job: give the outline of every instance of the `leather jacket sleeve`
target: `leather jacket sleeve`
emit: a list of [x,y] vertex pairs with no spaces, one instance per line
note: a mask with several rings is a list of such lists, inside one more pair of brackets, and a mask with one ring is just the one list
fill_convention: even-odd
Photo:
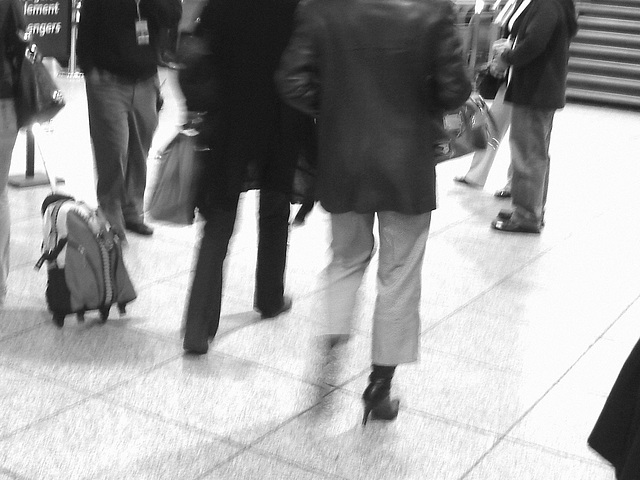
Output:
[[304,3],[299,5],[296,14],[295,30],[288,46],[282,56],[280,66],[275,75],[275,82],[284,101],[296,109],[313,116],[318,116],[319,100],[319,84],[316,45],[314,41],[314,18],[308,13]]

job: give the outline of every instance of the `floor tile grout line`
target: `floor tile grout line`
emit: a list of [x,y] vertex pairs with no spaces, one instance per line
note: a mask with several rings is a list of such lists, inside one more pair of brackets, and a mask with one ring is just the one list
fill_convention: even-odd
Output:
[[233,355],[229,353],[214,350],[209,352],[221,357],[227,357],[240,362],[244,362],[252,365],[256,368],[266,370],[277,374],[290,380],[294,380],[310,386],[318,386],[317,384],[305,378],[299,376],[289,371],[261,363],[257,361]]
[[10,479],[11,480],[31,480],[30,478],[14,472],[1,466],[0,467],[0,474],[7,475]]
[[463,361],[466,363],[475,365],[496,372],[512,374],[522,374],[527,373],[522,370],[520,370],[506,366],[502,366],[475,358],[466,356],[460,354],[449,352],[433,347],[425,347],[426,351],[438,354],[449,358]]
[[49,376],[43,373],[26,369],[19,365],[16,365],[0,360],[0,366],[12,371],[17,372],[31,378],[50,383],[60,388],[68,390],[76,394],[88,397],[96,394],[97,392],[80,388],[59,378]]
[[495,288],[501,285],[513,277],[558,246],[557,243],[538,253],[529,259],[520,266],[492,284],[488,287],[471,298],[440,319],[426,327],[420,334],[421,338],[442,324],[468,307],[483,296],[487,294]]
[[[459,428],[465,430],[488,436],[492,436],[497,438],[500,436],[500,432],[485,428],[476,426],[469,423],[461,422],[457,421],[454,419],[410,407],[402,407],[401,410],[413,415],[429,419],[448,425],[454,426]],[[360,397],[357,393],[343,388],[342,387],[351,381],[345,382],[330,393],[334,393],[338,391],[353,397]],[[368,371],[363,371],[358,376],[365,374]]]
[[[160,368],[181,358],[184,358],[184,354],[178,354],[159,363],[135,376],[117,383],[109,386],[102,390],[93,393],[93,395],[98,395],[122,406],[126,405],[141,412],[144,412],[150,415],[157,415],[156,413],[133,405],[127,402],[117,401],[107,396],[110,392],[142,377]],[[263,369],[271,371],[291,380],[295,380],[310,386],[319,386],[309,381],[282,370],[228,354],[214,351],[209,353],[219,357],[229,357],[235,360],[250,363],[257,369]],[[348,383],[363,373],[359,373],[343,383],[344,384]],[[272,431],[279,429],[281,425],[288,423],[289,418],[276,427]],[[317,403],[302,411],[304,413],[318,405]],[[326,395],[340,388],[339,386],[335,386],[333,390]],[[300,414],[296,414],[290,418],[297,418]]]
[[91,394],[59,409],[11,432],[0,435],[0,442],[8,440],[39,425],[49,421],[94,399],[99,394]]
[[0,344],[7,342],[16,338],[23,335],[46,326],[46,325],[50,320],[43,320],[36,324],[14,332],[10,333],[6,335],[0,336]]
[[505,440],[510,440],[509,434],[526,418],[526,416],[533,411],[548,395],[568,374],[578,363],[604,336],[615,323],[640,299],[640,295],[638,295],[605,330],[583,352],[567,369],[531,406],[520,416],[476,462],[467,470],[459,480],[464,480],[479,464],[491,452],[500,444]]
[[323,475],[326,479],[349,480],[347,478],[331,474],[323,470],[318,469],[310,465],[303,464],[281,456],[281,455],[273,453],[251,446],[245,446],[237,452],[233,454],[228,458],[219,462],[216,466],[198,476],[193,480],[204,480],[214,473],[226,464],[229,464],[246,453],[250,453],[264,457],[274,459],[280,463],[291,466],[304,471],[311,473]]
[[49,420],[77,406],[87,402],[93,399],[100,398],[104,401],[109,398],[105,394],[111,390],[122,386],[178,358],[178,354],[176,356],[165,360],[154,366],[128,379],[123,380],[98,391],[84,390],[57,378],[50,377],[36,372],[31,372],[4,362],[0,362],[2,366],[39,379],[54,384],[60,388],[64,388],[84,397],[81,399],[55,411],[10,433],[0,436],[0,441],[10,438],[39,424]]
[[[265,456],[273,457],[280,461],[297,467],[309,471],[310,467],[315,471],[317,470],[313,467],[295,463],[288,459],[279,455],[268,452],[254,445],[260,441],[266,436],[271,434],[278,430],[283,426],[289,423],[317,406],[317,403],[284,421],[267,433],[247,443],[230,437],[221,435],[208,429],[180,421],[170,417],[166,417],[158,413],[134,405],[128,402],[115,399],[109,396],[107,391],[94,394],[92,398],[98,398],[105,402],[156,420],[165,423],[193,432],[212,437],[221,442],[239,450],[228,458],[219,462],[208,471],[196,478],[203,478],[234,458],[249,450],[260,452],[260,455]],[[317,471],[326,475],[329,473],[321,470]]]
[[577,454],[556,449],[535,443],[536,442],[525,441],[521,439],[510,437],[508,437],[504,440],[525,447],[541,451],[563,458],[571,459],[583,463],[596,466],[606,466],[608,465],[604,460],[600,460],[596,458],[587,458]]
[[165,424],[169,424],[191,432],[196,433],[214,438],[218,441],[232,447],[240,449],[245,448],[246,444],[230,437],[221,435],[211,430],[188,423],[183,422],[174,418],[165,416],[161,414],[135,405],[126,401],[116,399],[108,395],[108,392],[101,392],[93,396],[105,402],[118,407],[138,414],[145,417],[150,418]]
[[[128,378],[106,387],[98,391],[84,390],[57,378],[44,375],[0,362],[0,364],[11,368],[15,371],[50,382],[62,388],[66,388],[78,394],[86,396],[83,399],[57,411],[9,434],[9,437],[43,421],[53,418],[59,414],[64,412],[75,405],[91,399],[92,398],[100,397],[104,400],[109,399],[108,394],[112,391],[145,376],[154,371],[185,356],[183,352],[166,359]],[[271,371],[291,380],[295,380],[313,386],[318,386],[307,379],[300,377],[283,370],[229,354],[213,351],[214,354],[221,357],[229,357],[235,360],[247,362],[251,364],[256,368]],[[153,339],[158,337],[151,332],[146,331],[140,333],[145,336],[151,336]],[[341,384],[345,385],[362,374],[361,372]],[[156,413],[141,408],[138,413],[143,412],[147,414],[154,415]],[[46,325],[46,321],[41,324],[27,330],[34,330]],[[118,328],[108,324],[104,325],[108,328]],[[313,408],[318,404],[314,404],[303,412]],[[340,386],[336,386],[334,390],[340,388]],[[136,329],[129,327],[125,326],[125,328]],[[163,337],[160,339],[164,340],[167,338]],[[276,431],[280,425],[273,430]],[[0,441],[4,438],[0,436]],[[280,424],[285,425],[287,422]],[[224,332],[228,334],[232,332]]]
[[[249,448],[249,445],[233,439],[229,437],[225,437],[209,430],[186,423],[181,422],[170,417],[165,417],[159,414],[131,404],[125,401],[120,401],[111,397],[108,395],[111,390],[118,388],[157,368],[177,359],[181,355],[166,360],[144,372],[139,375],[110,386],[98,392],[91,393],[82,391],[76,388],[68,388],[76,393],[85,395],[84,397],[49,414],[40,418],[37,420],[6,434],[0,435],[0,442],[5,441],[40,424],[44,423],[85,404],[92,400],[99,400],[126,410],[132,411],[145,417],[154,419],[163,423],[167,423],[180,428],[212,437],[221,442],[234,448],[243,449]],[[46,376],[38,375],[39,378],[59,386],[59,381]],[[24,371],[13,368],[24,373]],[[224,461],[219,464],[224,464]]]

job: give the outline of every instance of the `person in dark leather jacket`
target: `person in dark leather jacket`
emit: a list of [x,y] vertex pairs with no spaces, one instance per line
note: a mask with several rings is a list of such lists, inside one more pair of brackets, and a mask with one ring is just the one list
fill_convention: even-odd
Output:
[[332,258],[326,270],[326,311],[323,337],[330,348],[349,337],[358,287],[374,252],[373,222],[377,215],[380,235],[377,299],[373,322],[372,374],[363,398],[365,406],[364,423],[368,417],[391,420],[398,414],[398,400],[389,400],[390,384],[396,365],[416,361],[419,347],[420,321],[419,315],[422,263],[432,210],[436,209],[436,187],[434,146],[442,132],[442,112],[464,104],[471,91],[455,21],[453,4],[447,0],[307,0],[298,6],[294,34],[282,58],[276,80],[283,98],[293,106],[317,118],[318,138],[318,165],[316,195],[323,208],[331,214]]

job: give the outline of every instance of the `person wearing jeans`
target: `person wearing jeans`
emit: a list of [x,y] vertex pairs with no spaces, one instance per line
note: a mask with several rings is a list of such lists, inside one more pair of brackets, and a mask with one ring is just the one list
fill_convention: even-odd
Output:
[[144,214],[144,198],[147,170],[146,161],[159,118],[156,106],[159,93],[158,80],[156,76],[141,80],[132,80],[113,74],[106,70],[92,69],[85,77],[90,130],[94,152],[97,177],[97,196],[99,204],[106,217],[115,228],[124,226],[133,231],[136,224],[142,229]]
[[550,160],[549,149],[555,109],[535,109],[514,105],[512,113],[513,123],[510,136],[511,156],[514,171],[512,183],[512,203],[514,208],[512,217],[513,221],[517,222],[525,228],[530,225],[532,229],[539,229],[544,221],[544,207],[546,203],[549,180]]
[[501,43],[502,47],[497,53],[491,67],[500,73],[510,69],[505,101],[512,105],[510,143],[513,169],[512,192],[512,209],[500,211],[491,225],[495,230],[506,232],[539,234],[544,224],[544,214],[548,189],[550,160],[549,147],[554,115],[556,110],[564,107],[566,100],[566,84],[570,43],[577,31],[577,21],[573,0],[523,0],[506,23],[506,31],[511,41]]
[[151,235],[154,231],[144,220],[143,202],[146,183],[146,163],[154,132],[158,124],[158,113],[161,103],[157,67],[160,31],[176,27],[180,19],[182,5],[181,0],[83,0],[78,27],[77,50],[78,64],[85,75],[90,130],[97,176],[97,197],[100,208],[116,232],[124,239],[125,229],[143,235]]

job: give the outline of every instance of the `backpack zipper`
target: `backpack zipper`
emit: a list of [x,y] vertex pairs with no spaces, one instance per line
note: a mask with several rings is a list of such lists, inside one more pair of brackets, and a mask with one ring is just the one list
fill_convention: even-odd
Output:
[[[106,306],[111,305],[114,296],[113,293],[113,284],[110,260],[109,259],[109,254],[106,240],[104,239],[103,232],[99,230],[94,236],[98,245],[102,262],[102,277],[104,285],[104,300],[103,305]],[[86,213],[77,209],[75,210],[78,215],[87,225],[90,230],[91,228],[90,221]]]
[[100,250],[102,260],[103,268],[105,291],[105,296],[104,305],[111,305],[113,298],[113,284],[110,258],[109,251],[107,248],[106,243],[102,235],[98,235],[97,239]]

